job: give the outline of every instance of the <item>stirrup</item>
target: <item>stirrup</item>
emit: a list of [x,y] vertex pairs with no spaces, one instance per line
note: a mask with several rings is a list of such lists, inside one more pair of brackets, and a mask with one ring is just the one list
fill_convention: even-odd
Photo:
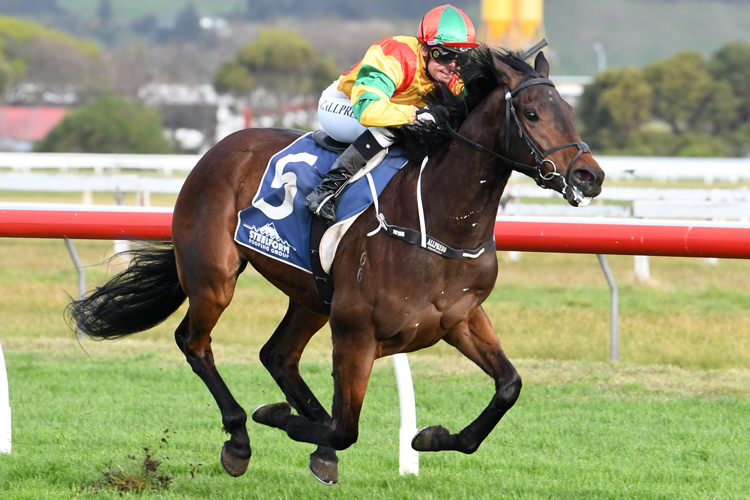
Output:
[[[336,216],[335,212],[336,206],[336,194],[330,194],[323,199],[319,204],[317,208],[313,212],[315,216],[316,216],[325,222],[332,224],[336,222]],[[325,209],[330,205],[331,205],[329,210]],[[323,213],[324,210],[327,213]]]

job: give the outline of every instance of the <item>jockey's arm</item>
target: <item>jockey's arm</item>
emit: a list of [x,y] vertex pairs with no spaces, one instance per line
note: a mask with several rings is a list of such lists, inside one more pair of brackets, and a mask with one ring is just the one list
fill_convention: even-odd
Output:
[[394,104],[389,99],[380,92],[374,92],[370,90],[359,95],[356,100],[353,99],[353,112],[355,116],[364,127],[387,127],[403,125],[414,121],[417,106],[409,104]]

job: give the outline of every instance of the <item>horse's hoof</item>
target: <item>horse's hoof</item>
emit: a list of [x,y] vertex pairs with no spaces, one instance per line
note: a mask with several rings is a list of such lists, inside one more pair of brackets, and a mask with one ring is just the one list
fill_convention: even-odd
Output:
[[450,432],[445,428],[441,426],[428,426],[421,429],[413,438],[411,444],[412,448],[417,451],[438,451],[445,449],[439,445],[440,439],[450,435]]
[[233,457],[226,449],[226,443],[222,448],[220,455],[220,461],[225,471],[232,477],[238,477],[244,474],[248,468],[250,457],[244,458]]
[[335,485],[338,481],[338,460],[326,460],[311,454],[308,468],[314,477],[323,484],[330,486]]
[[278,422],[279,417],[285,418],[291,415],[291,406],[285,402],[281,402],[279,403],[262,405],[255,409],[251,416],[254,422],[273,427],[278,427],[280,426]]

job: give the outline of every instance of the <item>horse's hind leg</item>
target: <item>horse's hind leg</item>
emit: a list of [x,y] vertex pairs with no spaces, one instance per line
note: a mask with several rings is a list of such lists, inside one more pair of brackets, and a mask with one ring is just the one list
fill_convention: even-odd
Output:
[[504,415],[515,404],[521,389],[521,378],[506,356],[485,312],[480,306],[468,323],[450,332],[444,339],[473,361],[495,380],[495,393],[490,403],[475,420],[457,434],[452,434],[442,426],[425,427],[412,439],[412,447],[418,451],[430,451],[453,450],[469,453],[474,453]]
[[[260,351],[260,359],[281,389],[289,403],[302,416],[313,422],[330,425],[331,417],[320,403],[302,378],[299,371],[299,362],[304,349],[314,334],[322,328],[328,320],[327,316],[315,313],[290,300],[289,306],[284,318],[272,336]],[[309,468],[313,475],[324,484],[335,484],[338,479],[338,459],[334,449],[320,445],[317,450],[311,454]],[[253,414],[253,419],[261,423],[283,428],[290,413],[289,405],[285,403],[261,406]]]
[[333,351],[332,355],[333,367],[334,393],[330,423],[322,423],[311,420],[300,415],[291,415],[289,411],[276,407],[279,405],[268,405],[272,408],[262,407],[256,421],[284,430],[290,438],[296,441],[311,443],[337,450],[344,450],[356,442],[358,437],[358,422],[368,382],[377,353],[377,342],[373,341],[373,337],[355,329],[362,329],[362,320],[354,317],[357,322],[356,328],[337,329],[332,325],[333,339]]
[[175,339],[190,366],[205,384],[214,398],[221,413],[224,430],[230,434],[230,439],[224,443],[221,454],[221,462],[226,472],[235,477],[242,475],[247,469],[251,455],[251,450],[246,427],[247,416],[244,410],[237,402],[221,377],[216,367],[211,346],[211,333],[220,316],[232,299],[237,276],[242,269],[238,260],[232,265],[223,266],[197,265],[194,259],[181,275],[182,284],[189,298],[189,308],[187,314],[175,332]]

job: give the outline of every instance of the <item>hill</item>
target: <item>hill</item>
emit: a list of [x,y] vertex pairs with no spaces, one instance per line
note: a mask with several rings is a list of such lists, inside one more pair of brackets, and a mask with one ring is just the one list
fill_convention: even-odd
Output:
[[594,2],[587,0],[548,0],[545,4],[545,28],[554,54],[552,59],[553,69],[561,74],[594,75],[597,70],[597,58],[593,43],[600,42],[605,50],[608,67],[645,66],[654,61],[662,60],[681,51],[694,50],[708,56],[721,46],[733,41],[750,41],[750,2],[719,0],[609,0]]
[[[546,0],[544,7],[546,34],[551,46],[547,49],[554,73],[561,75],[594,75],[599,68],[594,43],[601,43],[608,67],[643,66],[685,50],[697,50],[708,56],[719,47],[736,40],[750,41],[750,0]],[[395,0],[353,5],[349,0],[162,0],[156,2],[141,2],[106,0],[0,0],[0,13],[17,14],[8,11],[12,5],[27,5],[25,16],[54,26],[56,21],[83,34],[99,13],[103,3],[109,2],[112,18],[122,27],[148,17],[159,19],[169,18],[191,5],[200,16],[221,16],[230,20],[234,28],[230,48],[248,43],[260,28],[276,25],[296,28],[316,44],[322,54],[334,56],[341,69],[349,68],[371,41],[394,34],[408,34],[414,30],[420,14],[439,2],[432,0],[416,0],[406,3]],[[454,0],[453,4],[465,10],[478,25],[480,18],[480,0]],[[52,9],[34,8],[36,4],[54,4],[66,15]],[[234,53],[225,53],[225,60],[230,59]]]

